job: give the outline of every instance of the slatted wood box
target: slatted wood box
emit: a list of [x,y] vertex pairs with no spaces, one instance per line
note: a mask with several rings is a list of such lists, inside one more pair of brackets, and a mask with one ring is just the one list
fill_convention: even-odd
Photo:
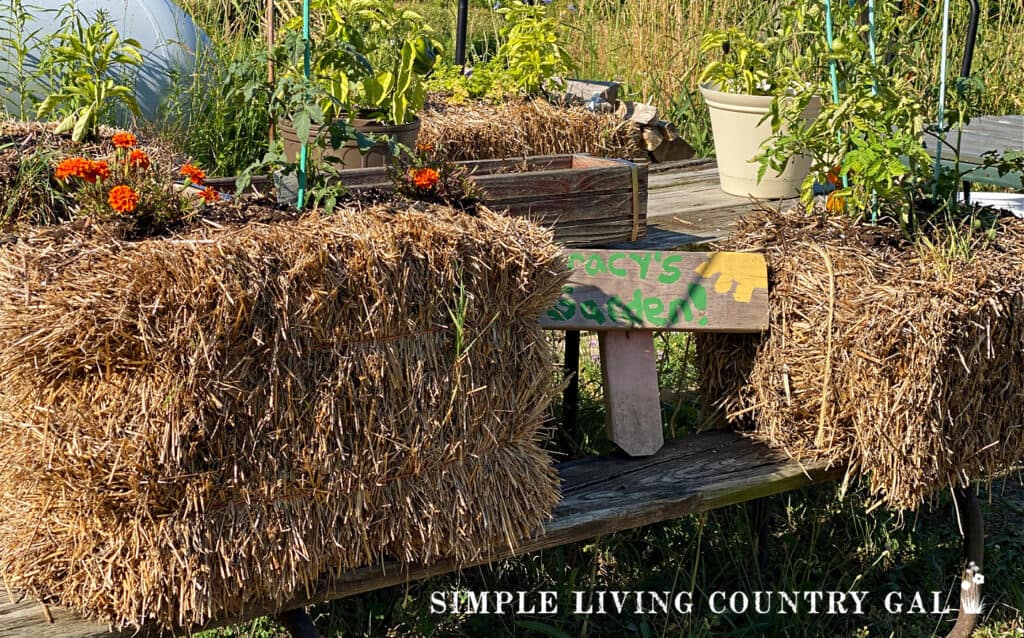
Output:
[[[597,246],[645,238],[648,189],[647,166],[623,160],[608,159],[576,154],[567,154],[508,159],[459,162],[469,168],[472,178],[486,194],[484,204],[495,211],[506,210],[509,214],[527,217],[555,231],[555,241],[569,247]],[[393,186],[384,167],[341,171],[341,179],[352,190],[375,188],[388,190]],[[256,188],[269,188],[269,180],[253,180]],[[223,180],[230,190],[234,181]]]

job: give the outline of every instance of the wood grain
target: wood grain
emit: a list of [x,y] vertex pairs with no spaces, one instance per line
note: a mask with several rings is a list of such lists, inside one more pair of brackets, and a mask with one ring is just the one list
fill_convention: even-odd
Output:
[[[1024,151],[1024,115],[992,115],[975,118],[963,129],[960,141],[960,162],[967,164],[980,164],[983,160],[982,155],[988,151],[997,151],[1001,153],[1013,151]],[[952,162],[955,158],[955,151],[946,145],[941,145],[941,157]],[[933,134],[927,133],[925,137],[926,146],[932,154],[938,142]],[[955,130],[946,135],[947,141],[955,146],[957,134]]]
[[629,456],[648,456],[660,450],[664,443],[664,437],[661,416],[661,405],[653,331],[605,331],[599,333],[599,346],[606,412],[607,437]]
[[[711,432],[669,442],[655,455],[642,458],[588,458],[560,464],[563,498],[555,510],[553,519],[533,536],[514,547],[498,546],[464,567],[475,565],[706,511],[836,479],[842,475],[842,469],[791,461],[733,432]],[[308,594],[299,596],[283,607],[292,608],[342,598],[457,570],[458,566],[446,561],[427,565],[403,565],[390,561],[382,566],[362,569],[316,583]],[[16,609],[0,595],[0,637],[49,638],[90,638],[107,635],[101,624],[71,622],[67,613],[51,608],[57,624],[47,625],[41,612],[16,614],[17,609],[27,608],[24,602]],[[221,624],[230,624],[277,613],[280,609],[252,608],[243,618],[223,619]]]
[[542,314],[541,324],[549,329],[621,330],[626,329],[709,332],[760,332],[766,328],[768,315],[767,269],[763,256],[749,253],[717,253],[581,249],[568,252],[568,261],[572,274],[556,306]]

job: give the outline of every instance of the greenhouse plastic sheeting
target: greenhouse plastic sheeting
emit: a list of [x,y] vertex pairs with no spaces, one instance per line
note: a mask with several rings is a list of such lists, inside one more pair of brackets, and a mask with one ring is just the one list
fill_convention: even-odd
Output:
[[[209,54],[209,41],[206,35],[180,7],[168,0],[77,0],[75,4],[87,21],[92,19],[100,9],[106,12],[123,38],[133,38],[140,42],[144,65],[127,80],[135,86],[136,95],[143,115],[148,120],[156,119],[163,98],[183,83],[189,83],[197,67],[197,56]],[[31,6],[34,19],[24,30],[29,33],[40,28],[37,37],[44,37],[57,31],[60,25],[58,13],[68,0],[27,0],[24,5]],[[6,60],[10,51],[0,51],[0,77],[4,88],[10,79],[11,69]],[[5,90],[7,112],[15,116],[19,115],[16,96]],[[7,36],[9,27],[0,22],[0,37]],[[174,74],[184,79],[179,84],[171,80]],[[37,58],[31,57],[30,64],[38,62]],[[37,86],[32,89],[38,93],[42,90]],[[32,113],[25,113],[25,118],[31,118]]]

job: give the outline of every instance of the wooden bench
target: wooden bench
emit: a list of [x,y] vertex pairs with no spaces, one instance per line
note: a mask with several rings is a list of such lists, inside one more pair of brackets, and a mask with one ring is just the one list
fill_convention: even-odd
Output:
[[[926,146],[933,155],[937,146],[940,150],[941,161],[944,166],[951,168],[958,162],[965,182],[987,184],[1019,190],[1024,189],[1024,176],[1017,172],[1010,172],[1000,176],[996,168],[984,167],[985,153],[994,152],[1003,155],[1010,153],[1024,153],[1024,115],[987,115],[974,118],[961,131],[953,130],[946,135],[946,142],[940,145],[938,139],[930,132],[926,138]],[[958,132],[960,137],[959,157],[955,148]]]
[[[767,327],[767,274],[763,256],[753,254],[604,250],[577,250],[568,255],[573,274],[556,305],[541,316],[541,325],[553,330],[597,330],[599,337],[609,436],[628,456],[583,458],[558,465],[564,497],[543,529],[514,548],[503,546],[488,549],[470,566],[444,562],[426,565],[390,563],[365,568],[316,583],[309,593],[291,600],[282,610],[253,608],[243,617],[217,619],[218,626],[276,613],[295,638],[318,635],[303,607],[517,555],[743,502],[838,478],[844,469],[795,462],[733,432],[714,431],[664,443],[653,340],[654,331],[759,332]],[[106,626],[76,617],[73,613],[15,597],[0,589],[0,636],[75,638],[115,636]]]

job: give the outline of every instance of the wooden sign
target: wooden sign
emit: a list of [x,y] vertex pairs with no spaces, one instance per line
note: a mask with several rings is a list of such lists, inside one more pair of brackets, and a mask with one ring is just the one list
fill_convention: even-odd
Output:
[[547,329],[580,330],[641,330],[731,332],[761,332],[767,328],[768,318],[767,269],[763,255],[753,253],[604,250],[578,250],[568,253],[568,265],[573,273],[555,306],[542,314],[541,323]]

